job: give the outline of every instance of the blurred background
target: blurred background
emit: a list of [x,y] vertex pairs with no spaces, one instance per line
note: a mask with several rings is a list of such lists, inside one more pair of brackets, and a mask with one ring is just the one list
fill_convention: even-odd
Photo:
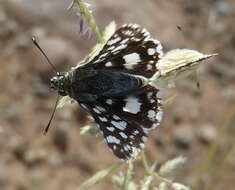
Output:
[[[36,36],[39,42],[58,70],[67,71],[86,56],[97,41],[93,34],[90,39],[84,32],[88,29],[85,25],[82,33],[80,29],[80,19],[77,8],[66,11],[72,0],[59,0],[55,1],[43,0],[0,0],[0,7],[0,172],[0,190],[40,190],[44,189],[59,190],[72,190],[97,171],[118,160],[108,149],[101,136],[95,138],[91,135],[80,135],[80,128],[89,123],[86,113],[75,103],[58,110],[54,119],[50,130],[47,136],[43,135],[42,130],[47,123],[56,100],[56,93],[49,90],[49,81],[53,72],[37,49],[32,45],[31,36]],[[177,48],[183,48],[194,49],[204,53],[219,53],[219,56],[206,61],[198,76],[201,86],[198,90],[194,77],[188,77],[178,81],[175,88],[164,88],[164,99],[177,95],[172,103],[165,107],[164,118],[161,127],[151,132],[149,140],[146,144],[146,152],[149,162],[157,160],[159,164],[180,155],[188,156],[188,163],[171,178],[190,186],[197,184],[200,190],[233,190],[235,185],[235,58],[234,54],[235,48],[235,0],[145,0],[127,0],[123,1],[107,0],[99,0],[95,1],[87,0],[101,30],[113,20],[120,26],[125,23],[137,23],[148,29],[154,37],[161,41],[165,52]],[[107,179],[89,189],[115,189],[110,180]],[[138,161],[134,168],[141,170]]]

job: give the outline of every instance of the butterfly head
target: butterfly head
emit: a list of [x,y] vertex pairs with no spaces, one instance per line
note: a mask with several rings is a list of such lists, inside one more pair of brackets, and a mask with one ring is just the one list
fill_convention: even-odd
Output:
[[59,94],[59,95],[64,96],[66,96],[67,95],[66,88],[65,89],[67,82],[66,82],[67,80],[66,73],[62,72],[57,72],[57,75],[51,78],[50,83],[50,88],[54,90],[57,90]]

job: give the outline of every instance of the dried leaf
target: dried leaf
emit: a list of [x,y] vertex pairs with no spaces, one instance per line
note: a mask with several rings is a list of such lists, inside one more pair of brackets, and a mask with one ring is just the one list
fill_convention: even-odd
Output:
[[157,64],[157,68],[160,70],[161,74],[162,75],[166,75],[166,74],[176,70],[179,70],[184,67],[189,67],[186,69],[188,69],[192,68],[190,66],[196,64],[194,65],[198,65],[200,61],[204,60],[210,57],[217,55],[218,54],[212,54],[206,55],[194,50],[184,49],[174,49],[176,50],[172,50],[167,53],[163,57]]
[[188,75],[197,70],[202,63],[202,61],[211,57],[218,55],[219,54],[203,54],[199,52],[194,50],[184,49],[175,49],[168,52],[159,60],[157,64],[156,64],[159,71],[153,76],[151,80],[155,84],[164,83],[168,83],[166,84],[172,83],[177,79]]

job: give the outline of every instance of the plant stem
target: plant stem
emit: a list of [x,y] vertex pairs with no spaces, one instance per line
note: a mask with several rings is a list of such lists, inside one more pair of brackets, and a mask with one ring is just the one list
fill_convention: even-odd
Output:
[[132,174],[133,166],[132,160],[129,160],[128,163],[127,170],[125,174],[125,176],[122,187],[122,190],[127,190],[128,188],[129,182],[131,178]]
[[149,176],[152,175],[153,172],[151,170],[148,164],[144,151],[142,152],[141,153],[141,159],[145,170],[148,176],[149,174]]
[[[157,173],[152,170],[149,166],[144,152],[142,152],[141,155],[141,159],[146,172],[148,176],[153,176],[157,179],[155,180],[166,182],[168,184],[172,184],[172,181],[169,180],[161,176]],[[155,168],[154,166],[153,169]]]
[[97,25],[95,20],[92,14],[89,10],[86,3],[82,0],[75,0],[75,1],[78,5],[87,22],[92,28],[92,29],[97,37],[97,40],[98,38],[99,43],[104,43],[104,40]]

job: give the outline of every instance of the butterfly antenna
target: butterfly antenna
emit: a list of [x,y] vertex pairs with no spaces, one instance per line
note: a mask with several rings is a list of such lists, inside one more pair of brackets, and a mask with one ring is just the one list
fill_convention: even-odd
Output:
[[35,37],[32,37],[32,41],[35,46],[36,46],[46,59],[49,65],[51,65],[52,68],[55,73],[57,74],[56,68],[55,67],[52,63],[48,57],[42,49],[38,43]]
[[57,106],[59,101],[59,96],[58,94],[55,105],[54,106],[52,114],[49,121],[47,125],[43,130],[43,134],[46,135],[50,127],[52,121],[55,113],[56,111]]

